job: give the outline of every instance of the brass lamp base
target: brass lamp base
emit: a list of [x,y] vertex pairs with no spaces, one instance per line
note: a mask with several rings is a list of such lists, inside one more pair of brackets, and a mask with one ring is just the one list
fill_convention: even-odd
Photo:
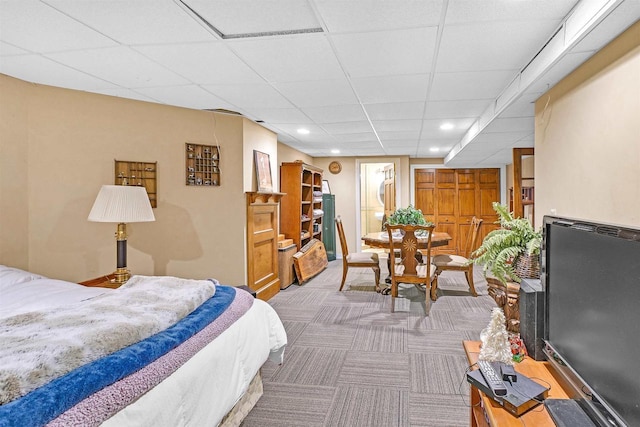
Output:
[[110,281],[113,283],[122,285],[123,284],[127,282],[131,275],[130,276],[130,271],[125,268],[117,268],[117,270],[113,273],[114,277],[115,278]]

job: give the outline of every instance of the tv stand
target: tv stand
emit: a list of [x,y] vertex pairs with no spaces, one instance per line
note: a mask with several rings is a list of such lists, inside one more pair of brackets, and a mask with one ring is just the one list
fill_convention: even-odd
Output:
[[[532,426],[541,427],[555,427],[556,425],[544,405],[539,405],[519,417],[515,417],[494,400],[470,385],[471,406],[470,411],[470,427],[512,427]],[[537,381],[541,384],[550,387],[548,394],[548,399],[569,399],[567,392],[554,376],[551,365],[545,361],[536,361],[527,357],[521,362],[516,364],[514,368],[517,372]],[[469,364],[472,365],[476,363],[480,350],[480,341],[463,341],[463,345]]]

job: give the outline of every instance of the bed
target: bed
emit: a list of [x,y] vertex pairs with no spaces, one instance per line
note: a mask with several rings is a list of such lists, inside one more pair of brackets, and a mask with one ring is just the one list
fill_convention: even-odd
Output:
[[134,276],[119,289],[94,288],[49,278],[6,266],[0,266],[0,426],[68,426],[72,425],[137,426],[198,426],[237,425],[263,392],[259,369],[265,362],[282,363],[287,339],[282,323],[271,306],[242,290],[221,285],[214,280],[193,280],[170,277]]

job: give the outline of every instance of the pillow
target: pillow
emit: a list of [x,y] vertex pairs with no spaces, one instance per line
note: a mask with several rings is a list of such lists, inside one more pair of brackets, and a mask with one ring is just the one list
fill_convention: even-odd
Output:
[[0,317],[6,317],[37,310],[47,310],[76,303],[113,291],[112,289],[93,287],[86,287],[75,283],[52,279],[10,267],[0,266]]
[[42,279],[46,277],[39,275],[15,268],[2,265],[0,265],[0,294],[2,294],[5,289],[11,286],[22,283],[37,279]]

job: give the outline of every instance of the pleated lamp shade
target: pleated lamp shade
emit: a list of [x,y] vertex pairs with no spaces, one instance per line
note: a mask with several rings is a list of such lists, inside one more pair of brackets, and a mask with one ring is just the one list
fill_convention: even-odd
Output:
[[144,187],[136,186],[112,185],[103,185],[96,199],[88,217],[88,221],[97,222],[127,223],[156,221],[155,219],[147,193]]

